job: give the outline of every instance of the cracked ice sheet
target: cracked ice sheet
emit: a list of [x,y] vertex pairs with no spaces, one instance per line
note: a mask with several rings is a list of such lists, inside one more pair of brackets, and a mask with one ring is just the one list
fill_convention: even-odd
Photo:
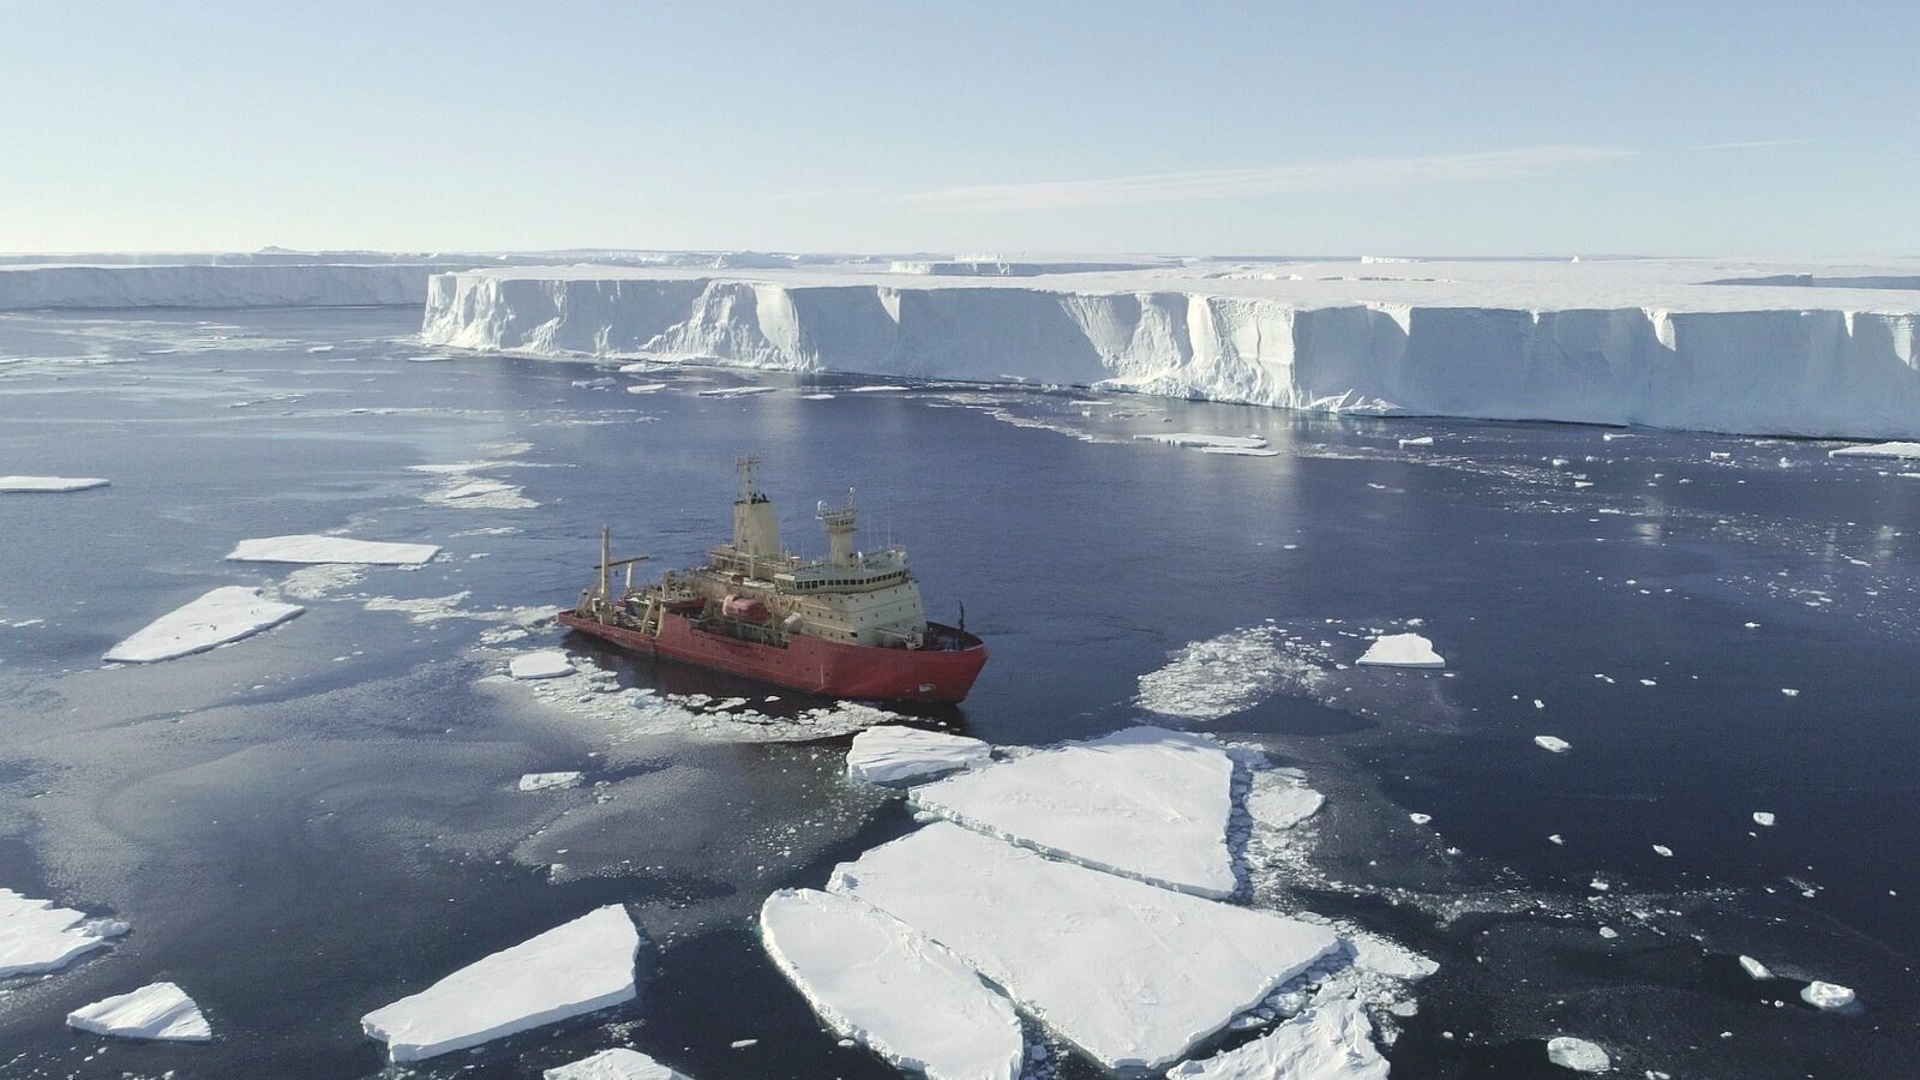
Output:
[[834,1033],[856,1040],[899,1068],[923,1073],[931,1080],[1012,1080],[1020,1074],[1025,1052],[1021,1025],[1009,1001],[984,984],[976,972],[943,947],[898,920],[857,899],[819,891],[783,889],[772,894],[761,909],[760,924],[766,952]]
[[1232,761],[1211,738],[1144,726],[1045,751],[915,788],[909,797],[916,806],[974,830],[1038,848],[1096,869],[1203,896],[1230,897],[1236,884],[1225,835],[1232,810]]
[[1061,862],[943,823],[935,823],[835,868],[828,890],[867,901],[949,948],[1017,1001],[1026,1012],[1109,1070],[1127,1070],[1165,1066],[1339,946],[1335,932],[1324,927],[1184,894]]
[[1183,1063],[1165,1074],[1175,1080],[1387,1080],[1390,1066],[1371,1043],[1372,1026],[1360,1003],[1349,998],[1327,1001],[1284,1023],[1262,1038],[1208,1059]]

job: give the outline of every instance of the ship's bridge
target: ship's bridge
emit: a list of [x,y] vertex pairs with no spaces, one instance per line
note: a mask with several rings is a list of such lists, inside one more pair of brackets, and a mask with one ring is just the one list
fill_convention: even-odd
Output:
[[887,549],[879,552],[855,555],[845,563],[828,560],[802,564],[774,575],[775,582],[783,590],[802,594],[833,591],[863,591],[897,585],[910,580],[905,550]]

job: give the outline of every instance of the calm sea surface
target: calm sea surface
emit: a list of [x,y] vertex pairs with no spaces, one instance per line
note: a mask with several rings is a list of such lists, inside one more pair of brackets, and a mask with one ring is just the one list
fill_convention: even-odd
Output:
[[[58,976],[0,987],[0,1077],[347,1077],[379,1074],[383,1057],[357,1018],[473,960],[606,903],[626,903],[648,935],[637,1003],[428,1063],[420,1076],[521,1077],[612,1045],[632,1045],[695,1077],[886,1077],[894,1071],[828,1034],[760,952],[753,915],[772,888],[821,885],[832,865],[913,827],[900,799],[840,779],[845,737],[794,743],[624,728],[622,717],[494,679],[513,650],[563,641],[550,624],[512,641],[512,609],[567,606],[589,579],[603,522],[621,551],[689,564],[729,529],[735,457],[755,453],[792,547],[824,551],[811,508],[857,488],[870,546],[892,540],[909,549],[934,618],[965,617],[994,655],[968,702],[921,718],[998,743],[1045,744],[1143,722],[1139,681],[1193,642],[1284,633],[1313,671],[1271,683],[1247,710],[1193,727],[1262,746],[1329,796],[1291,901],[1389,933],[1441,962],[1390,1052],[1396,1076],[1552,1076],[1541,1043],[1564,1031],[1608,1045],[1621,1072],[1697,1077],[1909,1077],[1920,1060],[1920,858],[1920,480],[1899,463],[1828,457],[1829,444],[1545,425],[1330,418],[1057,389],[956,386],[853,392],[866,381],[688,368],[627,376],[587,364],[435,354],[412,339],[417,312],[374,310],[0,315],[0,473],[110,477],[110,488],[60,496],[0,495],[0,886],[130,921],[132,935]],[[223,561],[239,538],[326,531],[443,546],[436,562],[308,583],[303,616],[235,646],[150,667],[102,667],[99,655],[148,621],[220,584],[288,587],[289,567]],[[61,1024],[67,1010],[163,978],[197,998],[218,1035],[208,1046],[146,1046],[79,1035]],[[761,700],[767,689],[694,671],[638,663],[567,640],[633,686]],[[1447,659],[1448,674],[1350,669],[1370,635],[1413,621]],[[1135,438],[1174,432],[1265,436],[1278,457],[1219,456]],[[1812,977],[1856,988],[1863,1008],[1834,1016],[1799,1005],[1794,991]],[[600,787],[522,795],[520,773],[581,768]],[[510,484],[507,505],[448,495],[475,478]],[[1735,964],[1744,952],[1789,978],[1756,985]],[[696,393],[751,382],[776,391],[729,400]],[[820,703],[786,700],[757,706],[778,719]],[[490,462],[452,477],[408,466]],[[1533,744],[1544,733],[1573,744],[1558,756]]]

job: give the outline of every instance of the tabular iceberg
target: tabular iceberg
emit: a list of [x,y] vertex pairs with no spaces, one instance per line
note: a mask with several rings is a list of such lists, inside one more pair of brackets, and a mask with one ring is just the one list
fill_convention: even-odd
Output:
[[180,987],[170,982],[157,982],[131,992],[103,999],[69,1013],[66,1021],[69,1026],[89,1032],[144,1040],[206,1042],[212,1039],[211,1028],[196,1004]]

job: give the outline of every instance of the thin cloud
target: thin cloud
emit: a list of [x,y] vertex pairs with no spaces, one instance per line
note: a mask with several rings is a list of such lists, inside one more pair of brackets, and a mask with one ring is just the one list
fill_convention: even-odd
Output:
[[1551,171],[1605,163],[1636,155],[1633,150],[1571,145],[1549,145],[1488,152],[1400,157],[1378,157],[1297,163],[1261,168],[1197,171],[1114,178],[951,187],[907,194],[899,200],[906,207],[938,211],[1011,210],[1099,207],[1349,190],[1385,190],[1532,177]]
[[1808,138],[1789,138],[1783,139],[1736,141],[1702,145],[1694,148],[1700,150],[1723,150],[1801,146],[1813,144],[1816,140]]

